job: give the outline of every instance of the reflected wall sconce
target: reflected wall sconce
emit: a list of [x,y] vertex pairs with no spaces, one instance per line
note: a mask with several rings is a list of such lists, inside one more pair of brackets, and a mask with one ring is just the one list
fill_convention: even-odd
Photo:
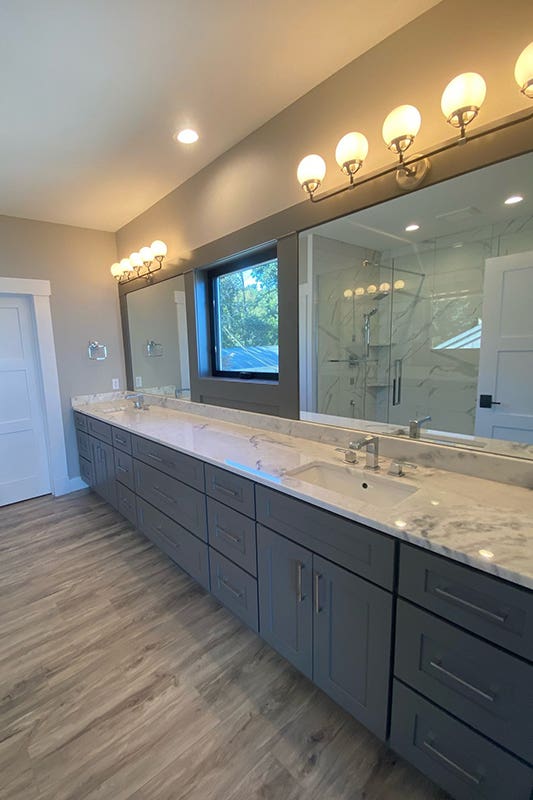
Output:
[[[336,147],[335,158],[342,172],[349,180],[348,184],[325,194],[316,195],[326,176],[326,163],[319,154],[308,155],[301,160],[297,169],[297,180],[312,202],[319,202],[391,173],[395,173],[398,186],[405,191],[417,188],[424,180],[430,168],[430,157],[467,141],[466,129],[478,115],[486,97],[486,83],[482,76],[474,72],[468,72],[459,75],[449,82],[441,96],[441,108],[448,124],[459,129],[459,138],[426,154],[413,154],[406,160],[405,153],[412,145],[420,130],[422,121],[420,112],[414,105],[399,105],[388,114],[383,124],[382,133],[387,148],[398,156],[398,164],[371,176],[356,181],[355,176],[362,167],[368,154],[368,140],[362,133],[353,131],[342,137]],[[521,53],[515,64],[515,79],[521,91],[526,97],[533,99],[533,41]],[[531,119],[533,115],[530,113],[476,134],[474,138],[482,137],[502,129]]]
[[[119,262],[114,263],[110,269],[111,275],[116,279],[118,283],[124,283],[139,278],[145,278],[146,282],[151,282],[153,273],[154,273],[162,268],[162,263],[167,253],[167,246],[162,240],[155,240],[150,247],[146,246],[142,247],[139,252],[134,252],[130,254],[129,258],[124,258]],[[158,265],[153,265],[155,260]]]

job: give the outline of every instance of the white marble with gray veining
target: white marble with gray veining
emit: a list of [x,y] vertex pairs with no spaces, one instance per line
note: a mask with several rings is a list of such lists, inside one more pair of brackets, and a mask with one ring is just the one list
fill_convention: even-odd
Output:
[[[118,393],[73,399],[73,407],[116,426],[187,453],[348,518],[526,587],[533,589],[533,490],[424,465],[420,458],[417,471],[406,469],[407,476],[393,479],[418,490],[394,507],[381,508],[346,495],[319,487],[287,475],[288,471],[315,461],[343,465],[343,457],[331,444],[296,435],[298,429],[311,423],[294,422],[228,409],[218,409],[175,400],[153,404],[147,411],[138,411]],[[264,425],[269,418],[273,429],[276,421],[295,425],[294,431],[266,430]],[[383,457],[381,474],[386,476],[391,457]],[[360,463],[355,469],[363,481],[368,474]],[[252,425],[251,418],[262,417],[263,427]]]

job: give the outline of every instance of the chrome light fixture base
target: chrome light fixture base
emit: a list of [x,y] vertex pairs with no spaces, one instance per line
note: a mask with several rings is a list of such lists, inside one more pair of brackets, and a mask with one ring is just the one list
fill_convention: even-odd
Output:
[[424,181],[430,171],[431,165],[429,158],[420,156],[413,156],[414,160],[410,163],[403,162],[398,168],[396,172],[396,182],[399,188],[403,191],[410,191],[419,187]]
[[391,141],[388,146],[388,149],[400,156],[411,146],[414,140],[414,135],[403,135],[396,138]]
[[447,122],[452,126],[460,129],[460,137],[463,141],[466,137],[465,128],[469,124],[476,118],[479,112],[479,107],[471,105],[473,106],[465,106],[456,110],[447,118]]
[[520,89],[521,93],[525,95],[528,99],[533,99],[533,78],[530,78]]
[[310,197],[312,199],[315,192],[320,188],[321,182],[317,179],[312,179],[314,180],[309,180],[302,183],[302,187],[304,190]]
[[354,177],[361,168],[364,162],[360,159],[354,159],[349,161],[344,162],[341,169],[344,174],[349,177],[351,183],[353,181]]

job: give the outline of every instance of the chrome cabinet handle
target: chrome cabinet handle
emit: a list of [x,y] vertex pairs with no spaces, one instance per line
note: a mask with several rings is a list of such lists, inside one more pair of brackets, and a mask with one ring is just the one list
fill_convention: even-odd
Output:
[[466,600],[448,591],[437,586],[434,590],[436,594],[463,606],[469,610],[473,611],[485,616],[493,621],[496,621],[503,624],[506,621],[507,615],[499,615]]
[[224,577],[219,575],[219,579],[221,584],[233,594],[236,598],[241,599],[243,594],[231,585]]
[[122,444],[126,444],[126,439],[123,438],[118,435],[115,435],[115,439],[118,443]]
[[303,574],[304,564],[300,561],[296,561],[297,575],[297,600],[299,604],[305,599],[303,593]]
[[216,531],[223,535],[227,539],[233,543],[237,544],[241,544],[241,539],[233,534],[231,532],[217,524],[216,527]]
[[227,487],[222,486],[215,481],[213,484],[213,488],[218,491],[230,496],[234,497],[238,497],[239,496],[239,492],[235,490],[233,490]]
[[320,605],[319,594],[321,574],[315,571],[314,578],[314,590],[315,611],[318,615],[322,610]]
[[445,668],[442,665],[435,661],[430,661],[430,666],[437,671],[475,693],[484,699],[490,702],[495,702],[495,696],[487,693]]
[[465,770],[459,765],[449,758],[427,741],[423,741],[423,746],[430,752],[449,767],[456,770],[460,774],[476,785],[480,785],[481,779]]
[[120,472],[125,473],[129,472],[129,469],[119,464],[117,464],[117,470]]
[[164,459],[152,453],[148,452],[145,454],[152,459],[159,463],[164,463]]
[[153,485],[152,488],[153,491],[160,496],[165,500],[170,503],[175,504],[175,500],[157,487],[157,486]]

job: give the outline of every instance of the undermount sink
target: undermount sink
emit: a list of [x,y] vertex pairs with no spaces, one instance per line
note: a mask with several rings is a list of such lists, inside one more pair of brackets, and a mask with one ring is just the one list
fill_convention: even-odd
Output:
[[353,468],[343,465],[335,465],[324,462],[313,462],[309,464],[286,472],[286,476],[291,477],[310,484],[351,497],[376,506],[394,506],[401,502],[418,491],[417,487],[402,482],[402,478],[389,478],[366,470]]

